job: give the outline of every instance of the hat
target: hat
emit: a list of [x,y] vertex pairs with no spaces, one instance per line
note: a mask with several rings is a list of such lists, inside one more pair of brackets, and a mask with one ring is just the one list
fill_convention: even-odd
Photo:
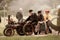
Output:
[[48,13],[51,11],[47,10],[44,12]]

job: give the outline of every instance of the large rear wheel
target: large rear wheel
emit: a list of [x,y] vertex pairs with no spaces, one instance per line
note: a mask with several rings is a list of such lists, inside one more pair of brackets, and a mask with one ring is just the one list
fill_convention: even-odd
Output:
[[23,27],[23,31],[25,34],[26,35],[32,35],[33,31],[33,26],[29,24],[28,24]]

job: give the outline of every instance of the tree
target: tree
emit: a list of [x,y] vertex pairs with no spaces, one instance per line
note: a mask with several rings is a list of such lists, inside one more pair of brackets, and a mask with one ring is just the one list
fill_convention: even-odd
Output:
[[0,0],[0,16],[4,16],[4,9],[5,11],[5,16],[6,16],[8,8],[8,4],[13,0]]

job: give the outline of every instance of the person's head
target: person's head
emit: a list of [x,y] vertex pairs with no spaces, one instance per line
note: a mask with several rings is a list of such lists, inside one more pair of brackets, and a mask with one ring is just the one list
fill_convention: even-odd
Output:
[[23,9],[21,8],[19,8],[19,12],[23,12]]
[[41,9],[39,12],[38,10],[38,14],[41,14],[42,13]]
[[29,10],[29,15],[32,15],[33,14],[33,10]]
[[47,10],[47,11],[44,12],[47,14],[49,14],[51,12]]
[[32,13],[33,11],[34,10],[29,10],[29,13]]

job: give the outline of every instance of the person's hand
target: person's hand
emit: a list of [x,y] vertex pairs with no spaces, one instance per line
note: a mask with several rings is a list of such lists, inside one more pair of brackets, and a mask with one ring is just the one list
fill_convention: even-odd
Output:
[[27,21],[27,23],[30,23],[32,21]]

